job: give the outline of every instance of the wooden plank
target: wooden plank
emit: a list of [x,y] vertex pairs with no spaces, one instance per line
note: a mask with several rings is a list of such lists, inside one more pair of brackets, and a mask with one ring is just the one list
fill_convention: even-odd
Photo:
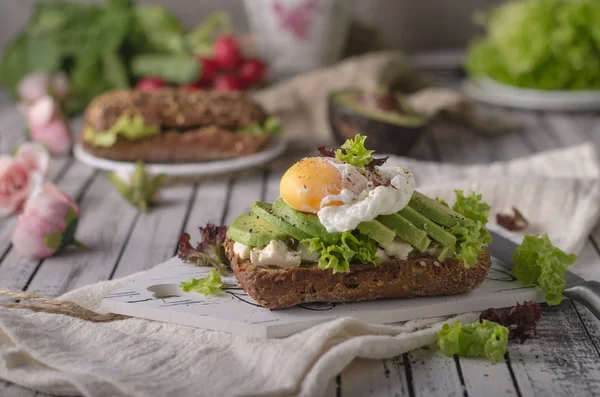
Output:
[[25,119],[21,113],[17,109],[15,105],[0,108],[0,153],[11,153],[17,145],[25,141],[25,137],[24,132],[26,124]]
[[566,300],[556,307],[545,307],[543,311],[544,317],[538,327],[538,338],[527,341],[524,345],[511,344],[509,351],[515,376],[518,382],[522,395],[551,396],[597,396],[600,392],[600,362],[598,354],[593,345],[584,326],[570,301]]
[[459,125],[446,123],[445,124],[437,123],[432,126],[433,146],[434,152],[440,155],[439,161],[461,164],[484,163],[489,162],[492,157],[492,150],[485,142],[483,138],[467,128]]
[[[9,250],[0,263],[0,287],[4,288],[19,289],[23,289],[40,264],[40,260],[31,260],[20,257],[18,253],[14,250]],[[66,193],[72,196],[75,200],[79,201],[84,190],[91,179],[95,176],[95,171],[91,168],[84,165],[78,164],[75,166],[70,167],[58,183],[58,186]]]
[[[497,364],[484,359],[471,359],[461,357],[459,361],[465,384],[465,389],[469,396],[496,395],[508,395],[517,396],[517,391],[510,374],[510,364],[502,365],[501,363]],[[510,351],[512,344],[508,346]]]
[[193,240],[197,239],[199,235],[197,227],[204,225],[209,222],[217,224],[220,224],[228,201],[228,195],[230,191],[229,186],[229,181],[212,181],[201,184],[197,189],[191,205],[189,216],[187,218],[184,230],[190,234]]
[[284,172],[271,172],[266,175],[266,182],[264,200],[271,203],[277,199],[280,195],[279,189],[281,177],[283,176]]
[[357,358],[342,372],[340,385],[341,389],[341,395],[344,397],[358,397],[362,396],[383,397],[394,397],[409,396],[411,392],[409,386],[405,364],[403,356],[398,357],[390,360],[370,360]]
[[149,269],[173,256],[177,246],[178,238],[183,228],[194,190],[194,186],[176,186],[163,189],[161,193],[161,198],[159,204],[151,209],[146,213],[140,215],[129,238],[128,242],[118,262],[114,273],[111,278],[118,278],[141,271]]
[[444,355],[434,347],[424,349],[418,349],[409,353],[411,365],[413,387],[416,396],[429,396],[433,397],[438,396],[442,397],[447,396],[462,396],[464,392],[464,388],[459,377],[454,359]]
[[227,225],[230,224],[233,219],[242,213],[250,210],[253,202],[257,200],[261,200],[263,196],[263,177],[262,172],[258,174],[254,174],[246,178],[233,180],[231,186],[231,191],[229,197],[229,201],[223,224]]
[[545,113],[544,118],[550,127],[549,131],[554,135],[561,146],[570,146],[586,142],[589,138],[585,131],[581,127],[581,125],[577,123],[574,117],[569,114],[553,113]]
[[138,215],[137,209],[125,203],[114,188],[108,178],[102,176],[95,179],[85,193],[80,205],[81,211],[80,221],[77,232],[77,238],[89,246],[93,252],[78,251],[73,249],[63,255],[46,259],[42,264],[32,280],[28,290],[37,293],[47,296],[56,296],[79,287],[108,279],[112,272],[127,242]]

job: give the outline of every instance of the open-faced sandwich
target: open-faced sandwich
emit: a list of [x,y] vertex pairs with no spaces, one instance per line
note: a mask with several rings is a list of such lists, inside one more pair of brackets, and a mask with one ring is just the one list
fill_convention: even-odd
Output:
[[490,207],[476,194],[465,197],[457,190],[457,202],[451,207],[416,191],[412,174],[404,168],[385,165],[386,158],[372,158],[372,152],[364,147],[365,138],[358,135],[336,151],[320,148],[321,156],[302,159],[287,170],[280,182],[280,198],[273,203],[255,202],[251,211],[238,216],[229,226],[224,244],[231,267],[241,287],[262,306],[275,309],[285,308],[306,302],[350,302],[376,299],[465,293],[479,286],[485,279],[490,267],[490,255],[486,248],[491,238],[485,227]]
[[168,162],[193,162],[233,158],[253,154],[261,150],[279,130],[278,120],[268,116],[260,106],[242,93],[203,91],[188,91],[172,88],[166,88],[150,92],[123,90],[108,92],[94,99],[86,109],[83,130],[79,138],[86,151],[96,156],[123,161]]

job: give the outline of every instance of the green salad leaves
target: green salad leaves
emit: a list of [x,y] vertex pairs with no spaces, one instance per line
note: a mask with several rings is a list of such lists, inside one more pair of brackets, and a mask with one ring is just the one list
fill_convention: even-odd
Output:
[[368,136],[363,136],[357,133],[354,139],[347,139],[340,148],[335,151],[335,157],[339,160],[357,167],[363,167],[370,163],[373,159],[372,154],[375,150],[367,150],[364,144]]
[[469,267],[477,263],[479,255],[484,251],[486,246],[491,242],[491,237],[486,227],[490,210],[490,206],[486,203],[482,201],[482,196],[473,192],[468,196],[464,196],[463,190],[455,190],[456,200],[452,207],[454,211],[466,217],[449,230],[457,239],[455,250],[456,258],[464,262],[465,266]]
[[562,293],[566,285],[564,276],[568,266],[572,265],[576,259],[576,255],[572,254],[567,254],[557,247],[553,246],[546,233],[542,236],[535,235],[531,236],[525,236],[521,245],[517,247],[513,256],[513,260],[514,266],[513,271],[517,279],[527,284],[537,284],[544,293],[548,305],[558,305],[562,300]]
[[261,134],[266,133],[274,135],[279,135],[281,132],[281,125],[280,121],[277,117],[273,116],[268,116],[262,124],[253,124],[249,126],[242,128],[240,131],[244,133],[253,134]]
[[470,46],[466,63],[466,67],[469,74],[476,77],[487,77],[502,83],[519,87],[546,90],[583,90],[600,89],[600,8],[600,3],[596,0],[526,0],[508,2],[478,17],[478,22],[486,28],[487,36],[475,39]]
[[497,362],[502,360],[507,350],[509,329],[496,323],[484,320],[464,325],[457,320],[453,325],[444,324],[438,335],[438,340],[437,344],[442,353],[448,356],[458,355],[466,357],[475,357],[484,356],[492,361]]
[[333,273],[348,272],[350,269],[350,263],[355,260],[364,263],[371,263],[375,264],[379,263],[379,259],[376,255],[377,249],[377,244],[372,240],[362,235],[354,235],[349,232],[343,232],[339,241],[332,244],[326,243],[319,238],[306,239],[302,243],[306,245],[309,252],[319,252],[320,257],[318,263],[319,269],[331,269]]
[[115,144],[119,135],[129,140],[135,140],[149,137],[160,133],[160,126],[156,125],[146,125],[142,116],[138,115],[129,116],[127,115],[122,115],[117,120],[107,131],[97,131],[89,126],[86,126],[83,133],[83,139],[92,145],[102,147],[109,147]]
[[223,285],[220,274],[215,270],[210,270],[209,275],[205,277],[200,279],[192,278],[180,283],[180,286],[184,292],[194,292],[202,294],[206,296],[214,294],[218,292],[222,291]]

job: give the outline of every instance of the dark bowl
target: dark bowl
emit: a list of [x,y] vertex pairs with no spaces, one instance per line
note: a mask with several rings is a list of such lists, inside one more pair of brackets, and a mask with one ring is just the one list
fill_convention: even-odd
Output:
[[346,90],[330,93],[328,101],[328,120],[337,142],[341,144],[348,139],[354,138],[357,133],[368,136],[367,147],[381,153],[407,155],[426,129],[428,123],[424,118],[422,124],[416,125],[401,125],[369,117],[369,116],[359,113],[348,106],[339,102],[334,99],[339,93],[346,93],[357,90]]

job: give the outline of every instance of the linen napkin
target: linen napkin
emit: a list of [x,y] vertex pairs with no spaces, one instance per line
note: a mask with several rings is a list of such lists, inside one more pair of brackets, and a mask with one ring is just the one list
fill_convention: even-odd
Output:
[[[264,340],[138,319],[130,319],[108,323],[91,323],[68,316],[0,308],[0,378],[52,394],[102,397],[137,396],[318,396],[323,394],[333,378],[356,358],[382,359],[389,358],[434,342],[442,322],[455,320],[440,318],[420,320],[394,325],[371,325],[349,318],[335,320],[283,339]],[[536,232],[546,231],[565,249],[576,252],[582,245],[599,216],[600,168],[592,145],[584,145],[540,154],[508,162],[470,166],[436,164],[395,157],[388,161],[412,168],[422,192],[451,200],[454,188],[468,189],[474,186],[492,206],[493,213],[515,206],[529,219]],[[61,299],[73,301],[93,310],[99,310],[101,298],[133,279],[135,275],[127,278],[88,286],[64,295]],[[455,318],[465,322],[475,321],[477,314],[471,312]]]

